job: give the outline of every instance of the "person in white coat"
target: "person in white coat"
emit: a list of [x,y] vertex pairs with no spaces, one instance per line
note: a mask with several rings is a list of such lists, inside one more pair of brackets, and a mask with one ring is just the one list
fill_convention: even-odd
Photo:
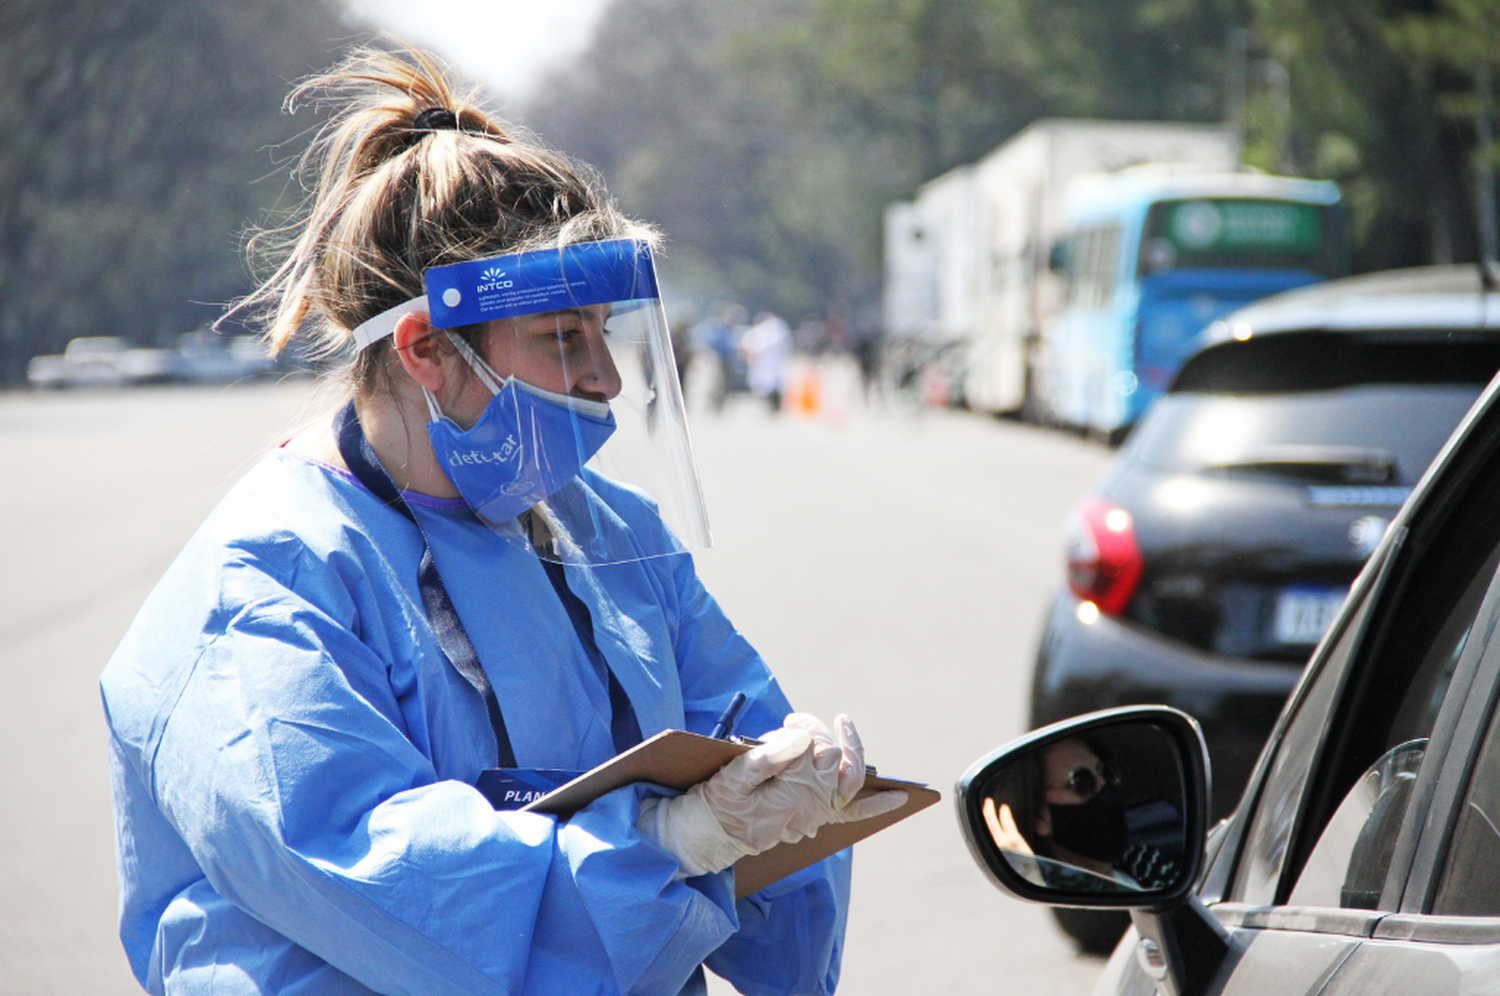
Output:
[[775,313],[767,311],[759,314],[755,323],[745,333],[740,345],[747,363],[749,386],[752,391],[766,398],[772,411],[779,411],[782,405],[788,363],[792,345],[791,331],[785,320]]

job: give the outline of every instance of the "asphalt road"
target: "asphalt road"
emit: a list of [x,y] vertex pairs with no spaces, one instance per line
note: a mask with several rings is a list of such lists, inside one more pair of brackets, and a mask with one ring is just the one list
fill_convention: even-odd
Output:
[[[722,414],[695,413],[693,429],[716,545],[699,556],[699,569],[732,618],[767,657],[797,707],[827,717],[844,710],[857,720],[871,759],[887,774],[931,782],[946,794],[943,803],[859,845],[841,994],[1087,992],[1103,962],[1077,956],[1043,909],[1007,899],[983,880],[962,846],[951,807],[951,784],[972,759],[1021,732],[1030,661],[1048,592],[1060,572],[1060,523],[1069,503],[1104,468],[1108,454],[1084,443],[970,415],[829,402],[806,417],[773,416],[747,400],[733,401]],[[0,994],[136,994],[115,933],[115,889],[109,788],[97,675],[151,586],[220,495],[262,450],[320,407],[306,383],[248,387],[0,397],[0,672],[9,687],[0,704],[0,794]]]

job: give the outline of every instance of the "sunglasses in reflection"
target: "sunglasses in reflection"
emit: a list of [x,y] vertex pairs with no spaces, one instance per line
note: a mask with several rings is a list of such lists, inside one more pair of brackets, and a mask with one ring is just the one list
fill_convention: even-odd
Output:
[[1080,765],[1069,771],[1061,784],[1051,788],[1065,789],[1084,799],[1090,798],[1105,786],[1118,787],[1120,783],[1120,775],[1118,770],[1112,763],[1103,762],[1097,770],[1092,766]]

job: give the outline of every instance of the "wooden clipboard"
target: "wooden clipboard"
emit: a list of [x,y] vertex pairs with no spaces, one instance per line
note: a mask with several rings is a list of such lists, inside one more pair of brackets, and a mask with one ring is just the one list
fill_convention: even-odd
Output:
[[[521,808],[566,818],[609,791],[634,783],[647,782],[682,791],[712,776],[737,756],[751,749],[750,745],[731,740],[720,740],[680,730],[668,730],[656,735]],[[868,775],[861,796],[890,788],[908,792],[907,803],[893,811],[861,821],[823,826],[816,835],[791,844],[780,844],[760,854],[745,857],[735,864],[736,899],[750,894],[938,802],[942,795],[924,784]]]

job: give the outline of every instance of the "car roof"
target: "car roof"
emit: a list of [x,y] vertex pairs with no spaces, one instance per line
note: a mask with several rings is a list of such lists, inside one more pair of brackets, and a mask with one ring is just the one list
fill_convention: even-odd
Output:
[[1443,330],[1493,328],[1500,333],[1500,291],[1482,289],[1479,266],[1473,264],[1431,266],[1384,271],[1320,283],[1261,300],[1207,326],[1195,345],[1194,353],[1233,339],[1241,341],[1255,336],[1302,331],[1347,332],[1354,333],[1385,330]]
[[[1484,287],[1477,264],[1432,266],[1384,271],[1320,283],[1263,299],[1210,324],[1199,334],[1168,390],[1193,389],[1204,364],[1218,364],[1257,342],[1263,346],[1284,336],[1307,340],[1349,337],[1383,340],[1488,343],[1500,343],[1500,289]],[[1291,347],[1291,338],[1281,340]]]

